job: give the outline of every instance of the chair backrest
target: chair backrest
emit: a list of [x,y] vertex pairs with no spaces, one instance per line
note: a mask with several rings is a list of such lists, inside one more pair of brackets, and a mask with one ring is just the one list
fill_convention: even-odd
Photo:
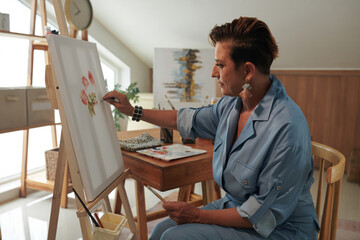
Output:
[[[319,236],[320,240],[336,239],[336,233],[338,213],[340,193],[341,182],[344,174],[345,168],[345,159],[344,155],[335,149],[325,145],[312,141],[312,151],[314,158],[320,159],[319,178],[317,194],[316,205],[316,209],[318,218],[320,222],[321,228]],[[326,194],[324,198],[324,204],[321,212],[322,198],[322,192],[324,181],[324,171],[326,170],[325,182],[327,185],[326,190]],[[329,167],[326,169],[327,165]]]

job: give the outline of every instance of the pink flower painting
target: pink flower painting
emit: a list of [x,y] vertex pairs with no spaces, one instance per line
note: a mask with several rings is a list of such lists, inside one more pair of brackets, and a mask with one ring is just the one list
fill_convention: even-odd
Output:
[[90,71],[88,71],[88,77],[92,85],[95,86],[95,82],[93,77]]
[[95,115],[95,111],[94,106],[97,102],[96,95],[97,94],[89,89],[89,95],[86,91],[89,85],[90,85],[89,82],[90,79],[91,86],[95,86],[95,82],[92,75],[90,71],[88,71],[88,72],[89,81],[88,79],[84,76],[83,76],[81,80],[82,84],[84,87],[85,88],[81,90],[80,97],[82,104],[88,107],[88,110],[91,117],[92,117]]
[[84,89],[81,91],[80,99],[81,97],[81,102],[85,105],[87,105],[88,99],[88,97]]
[[87,88],[89,86],[89,82],[85,76],[83,76],[82,79],[82,83],[85,88]]

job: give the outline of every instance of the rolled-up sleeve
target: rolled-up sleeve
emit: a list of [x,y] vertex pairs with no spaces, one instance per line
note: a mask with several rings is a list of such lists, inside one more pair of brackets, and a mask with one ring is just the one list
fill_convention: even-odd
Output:
[[177,116],[177,128],[179,132],[182,137],[190,138],[194,138],[198,137],[210,139],[214,138],[216,133],[217,126],[219,121],[220,115],[219,111],[220,107],[218,107],[219,102],[213,105],[205,107],[199,108],[183,108],[178,111]]
[[179,110],[177,114],[177,128],[180,133],[181,136],[187,138],[195,138],[195,137],[191,130],[192,126],[193,118],[195,111],[195,109],[189,108],[183,108]]
[[[265,237],[268,237],[272,231],[273,231],[276,226],[276,220],[274,215],[270,208],[263,215],[255,224],[251,221],[253,224],[254,229],[261,235]],[[261,204],[252,196],[251,196],[248,201],[245,202],[242,206],[238,207],[238,211],[241,217],[247,218],[251,219],[251,216],[254,216],[257,211],[261,206]]]
[[293,212],[298,202],[308,178],[308,174],[312,165],[304,159],[309,159],[301,147],[289,146],[276,148],[272,153],[266,165],[260,174],[258,179],[259,193],[252,196],[241,205],[237,207],[240,216],[248,218],[256,231],[264,237],[268,237],[275,228],[285,222]]

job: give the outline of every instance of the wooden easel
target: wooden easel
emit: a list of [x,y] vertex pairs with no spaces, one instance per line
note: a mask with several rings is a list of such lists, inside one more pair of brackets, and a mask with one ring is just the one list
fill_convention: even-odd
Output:
[[[55,239],[57,227],[60,205],[62,189],[62,184],[64,180],[64,175],[66,167],[66,163],[65,154],[68,161],[73,187],[76,189],[81,199],[85,199],[82,182],[80,177],[75,154],[70,135],[61,97],[57,85],[57,81],[50,65],[47,68],[48,73],[46,75],[52,78],[51,83],[52,88],[51,91],[55,92],[56,100],[59,109],[62,125],[62,131],[55,180],[50,219],[48,235],[48,239]],[[124,208],[130,230],[133,235],[132,238],[137,240],[137,232],[135,223],[124,187],[124,181],[130,175],[129,170],[125,171],[112,183],[97,197],[91,202],[86,203],[88,209],[93,210],[98,207],[101,202],[105,202],[105,211],[111,211],[108,195],[115,189],[118,188],[119,190],[120,197],[124,205]],[[80,222],[82,234],[84,239],[92,239],[92,232],[88,217],[84,211],[79,201],[77,199],[76,204],[78,210],[77,213]],[[61,4],[61,0],[53,0],[57,20],[59,26],[60,34],[64,36],[70,36],[66,24],[63,8]],[[72,35],[76,36],[76,32]]]

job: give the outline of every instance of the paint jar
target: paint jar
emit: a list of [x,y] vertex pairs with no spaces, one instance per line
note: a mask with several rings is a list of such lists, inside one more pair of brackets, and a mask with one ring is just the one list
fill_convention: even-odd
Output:
[[93,240],[114,240],[118,239],[122,230],[127,222],[127,221],[126,217],[121,215],[115,214],[108,212],[106,212],[100,219],[102,224],[104,228],[99,227],[95,227],[95,231],[93,233]]
[[173,131],[172,129],[164,128],[161,127],[160,130],[160,140],[165,143],[173,143]]
[[189,138],[182,138],[182,143],[185,144],[191,144],[195,143],[195,139]]

